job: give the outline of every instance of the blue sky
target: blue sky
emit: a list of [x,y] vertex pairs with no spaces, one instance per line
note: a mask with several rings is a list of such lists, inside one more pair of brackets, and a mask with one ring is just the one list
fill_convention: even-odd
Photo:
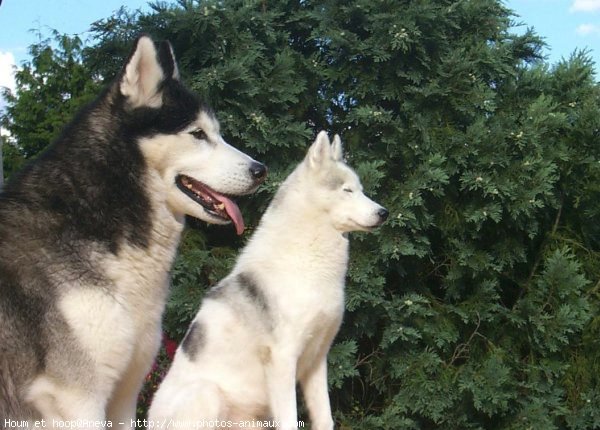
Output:
[[[0,9],[0,77],[0,86],[12,86],[12,67],[28,59],[27,47],[36,41],[36,35],[29,30],[38,29],[44,34],[48,34],[48,29],[53,28],[62,33],[78,34],[85,40],[89,36],[86,32],[92,22],[109,16],[122,5],[132,10],[140,8],[147,10],[148,0],[3,0]],[[592,55],[596,63],[596,70],[600,70],[600,0],[506,0],[505,4],[519,15],[514,20],[524,22],[524,26],[515,29],[516,32],[523,31],[527,26],[533,27],[540,36],[544,37],[549,46],[545,52],[550,63],[554,64],[562,58],[567,58],[575,49],[594,48]]]
[[55,29],[62,33],[79,34],[85,37],[91,23],[100,19],[108,17],[122,6],[132,10],[140,8],[149,9],[147,0],[2,0],[0,11],[0,52],[11,52],[19,63],[27,58],[27,47],[37,40],[35,34],[29,30],[40,30],[43,34],[48,35],[50,29]]
[[548,46],[544,53],[548,56],[548,60],[552,65],[564,58],[568,58],[575,49],[583,49],[587,48],[591,50],[590,54],[596,64],[596,78],[599,79],[598,71],[600,71],[600,0],[508,0],[504,3],[520,17],[514,17],[515,21],[524,23],[526,25],[515,29],[516,33],[522,31],[527,27],[533,27],[538,35],[543,37]]
[[[124,6],[131,10],[141,9],[148,10],[148,0],[1,0],[0,14],[0,86],[12,87],[14,83],[11,76],[13,65],[18,65],[29,59],[28,52],[28,47],[37,41],[37,36],[31,30],[40,30],[42,34],[49,35],[49,29],[55,29],[62,33],[77,34],[84,40],[88,39],[88,31],[90,24],[97,20],[111,16],[113,12]],[[0,109],[2,104],[0,99]]]

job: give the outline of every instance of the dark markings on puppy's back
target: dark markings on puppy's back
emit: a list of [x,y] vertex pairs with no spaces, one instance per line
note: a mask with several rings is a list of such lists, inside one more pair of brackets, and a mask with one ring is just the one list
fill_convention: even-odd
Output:
[[246,296],[250,299],[251,302],[255,304],[257,308],[262,311],[268,313],[269,311],[269,306],[268,301],[264,293],[258,284],[253,274],[249,272],[242,272],[237,275],[236,280],[241,290],[245,292]]
[[229,278],[225,278],[220,282],[216,285],[211,288],[205,293],[204,298],[206,299],[223,300],[227,295],[231,293],[232,287],[233,286],[231,281]]
[[244,315],[253,321],[257,321],[257,316],[260,316],[259,320],[263,322],[267,329],[272,329],[273,323],[269,302],[255,275],[251,272],[242,272],[226,278],[206,293],[204,298],[217,301],[232,309],[237,315],[243,318]]
[[182,349],[184,353],[188,356],[190,360],[195,360],[198,354],[203,348],[206,340],[205,335],[204,328],[202,324],[196,321],[194,321],[188,330],[182,342]]

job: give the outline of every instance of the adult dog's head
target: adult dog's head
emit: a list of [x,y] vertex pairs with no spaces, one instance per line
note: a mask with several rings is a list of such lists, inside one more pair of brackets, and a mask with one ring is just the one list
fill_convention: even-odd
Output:
[[254,192],[265,179],[267,171],[265,166],[226,143],[220,133],[219,123],[211,109],[202,102],[182,84],[172,48],[168,42],[163,42],[157,50],[154,43],[148,36],[142,36],[138,40],[117,82],[118,92],[131,123],[129,128],[140,132],[137,138],[149,168],[157,172],[162,180],[168,206],[176,215],[188,215],[211,223],[222,224],[233,222],[238,233],[243,232],[244,226],[239,208],[232,198]]

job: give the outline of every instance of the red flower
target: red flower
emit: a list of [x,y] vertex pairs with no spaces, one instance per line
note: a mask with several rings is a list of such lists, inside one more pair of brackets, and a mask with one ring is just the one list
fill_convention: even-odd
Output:
[[166,353],[170,360],[173,360],[176,350],[178,346],[176,342],[170,339],[163,332],[163,342],[165,349]]

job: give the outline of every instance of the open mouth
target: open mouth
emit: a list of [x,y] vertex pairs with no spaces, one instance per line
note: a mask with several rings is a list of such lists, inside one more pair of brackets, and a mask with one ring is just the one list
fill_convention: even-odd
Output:
[[243,219],[239,208],[235,202],[228,197],[213,190],[206,185],[186,175],[178,175],[175,181],[178,188],[185,194],[197,203],[201,205],[208,214],[224,221],[230,221],[234,224],[237,234],[241,235],[245,228]]

